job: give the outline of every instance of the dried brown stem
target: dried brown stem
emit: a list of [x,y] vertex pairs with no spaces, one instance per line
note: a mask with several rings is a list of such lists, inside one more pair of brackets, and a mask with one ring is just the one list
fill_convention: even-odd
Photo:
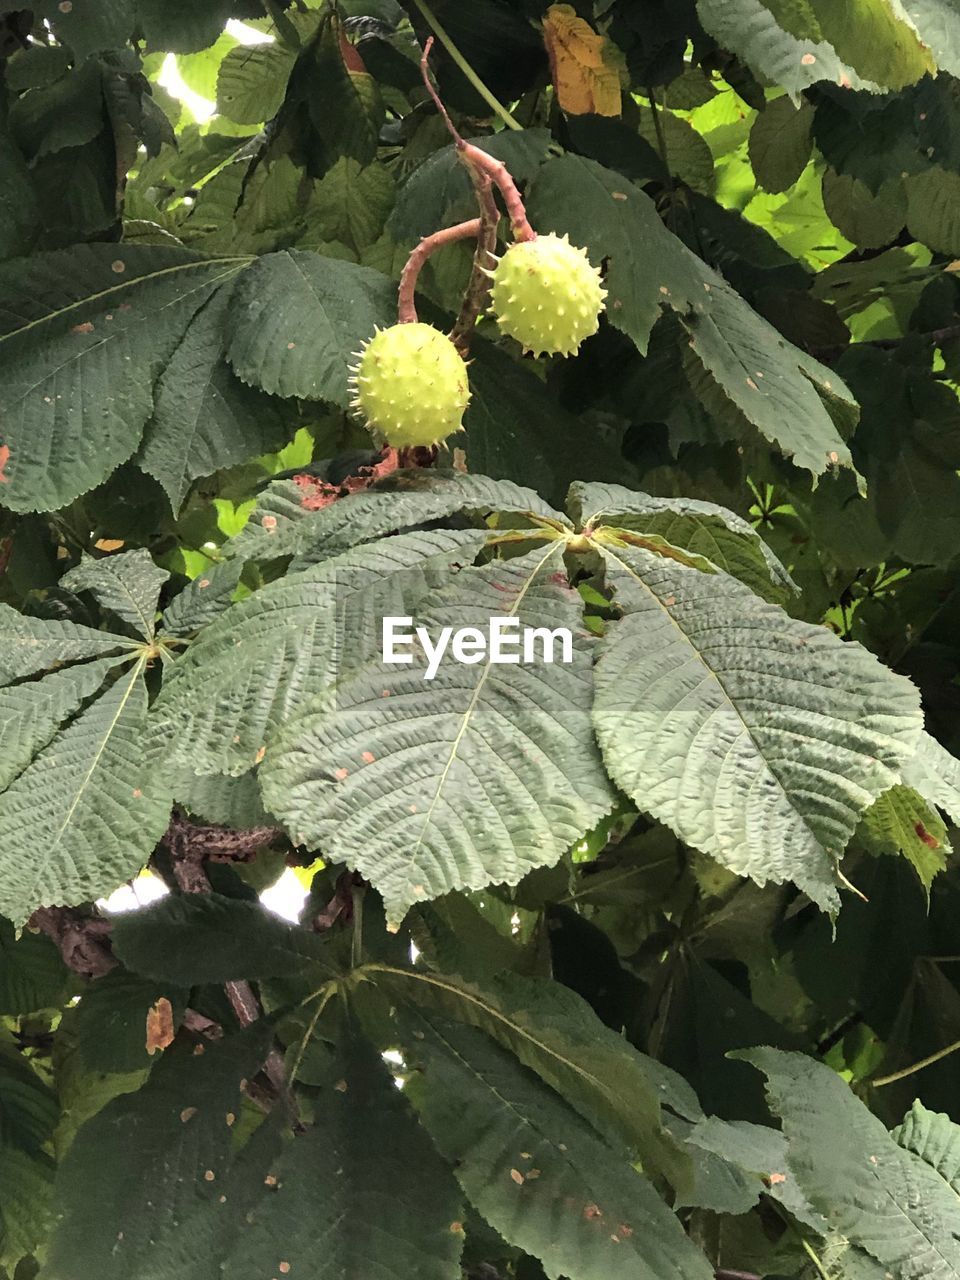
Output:
[[425,43],[420,65],[425,86],[452,137],[461,159],[470,169],[486,174],[502,195],[510,218],[514,236],[518,240],[530,240],[536,238],[536,234],[528,221],[524,204],[519,191],[505,165],[474,144],[466,142],[454,125],[430,78],[428,61],[434,38],[430,37]]
[[416,323],[418,319],[415,301],[415,290],[421,269],[430,256],[445,246],[467,239],[477,238],[481,231],[481,218],[475,218],[424,237],[411,252],[402,272],[399,288],[398,303],[398,319],[400,323]]
[[111,951],[109,940],[110,920],[96,916],[86,915],[74,908],[44,907],[34,912],[29,923],[52,939],[59,949],[64,962],[73,972],[88,978],[100,977],[111,971],[118,964]]
[[468,353],[470,340],[477,321],[485,306],[491,287],[489,271],[496,263],[497,232],[500,216],[493,193],[492,179],[487,171],[475,169],[466,161],[481,212],[480,225],[471,276],[463,298],[460,311],[450,336],[465,359]]

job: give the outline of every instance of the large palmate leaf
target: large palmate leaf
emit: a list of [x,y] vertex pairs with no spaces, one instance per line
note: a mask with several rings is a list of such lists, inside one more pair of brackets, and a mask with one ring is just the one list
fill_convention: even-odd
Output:
[[86,557],[60,580],[60,585],[74,592],[90,592],[105,610],[127,623],[148,641],[153,638],[160,590],[169,578],[169,573],[155,564],[148,551],[140,549],[101,559]]
[[36,754],[48,744],[62,724],[90,697],[100,689],[110,671],[124,659],[115,656],[72,666],[49,674],[43,680],[20,683],[0,690],[0,788],[7,787],[30,762]]
[[289,415],[275,399],[241,382],[223,360],[225,318],[231,305],[232,288],[221,289],[194,317],[158,382],[155,393],[155,409],[137,462],[160,482],[175,512],[179,510],[193,480],[271,450],[282,442]]
[[[431,572],[473,559],[486,537],[483,530],[401,534],[335,557],[301,573],[290,574],[222,613],[193,643],[182,660],[169,671],[156,711],[173,736],[176,756],[199,773],[242,774],[261,760],[278,729],[365,658],[380,652],[382,616],[409,613],[404,602],[416,600],[426,589]],[[351,622],[349,637],[343,629]]]
[[161,628],[166,633],[174,635],[185,635],[195,631],[211,622],[230,606],[239,584],[244,565],[241,559],[215,563],[209,569],[190,582],[186,588],[173,599],[164,611],[161,620]]
[[863,0],[855,5],[832,5],[829,0],[800,0],[786,5],[780,0],[697,0],[698,13],[705,28],[725,48],[735,50],[759,76],[796,94],[823,79],[846,87],[879,89],[902,88],[936,69],[929,51],[901,10],[885,0]]
[[0,686],[22,679],[55,665],[116,652],[130,645],[129,639],[68,622],[42,620],[21,614],[6,604],[0,604]]
[[224,1039],[197,1057],[186,1044],[166,1053],[142,1089],[113,1099],[80,1130],[58,1172],[57,1193],[61,1217],[52,1239],[45,1271],[50,1280],[88,1280],[92,1275],[107,1280],[171,1280],[185,1273],[175,1254],[180,1247],[198,1252],[204,1239],[216,1229],[218,1216],[233,1215],[221,1197],[232,1146],[232,1126],[240,1108],[240,1083],[254,1074],[268,1052],[269,1030],[262,1022],[241,1037]]
[[653,326],[665,307],[675,312],[687,341],[685,361],[694,389],[709,410],[736,426],[754,429],[815,476],[836,464],[852,465],[848,450],[831,415],[855,420],[856,407],[838,376],[787,342],[769,323],[755,313],[729,285],[665,229],[650,198],[620,175],[587,159],[568,155],[543,166],[531,188],[530,211],[537,225],[569,234],[574,241],[587,247],[594,262],[608,261],[606,316],[645,352]]
[[463,1237],[461,1194],[452,1176],[369,1044],[346,1042],[338,1055],[335,1073],[314,1102],[312,1128],[289,1144],[273,1168],[278,1190],[246,1218],[221,1272],[225,1280],[260,1280],[261,1276],[303,1274],[319,1280],[340,1280],[347,1275],[382,1280],[458,1280],[462,1274],[459,1260]]
[[406,1014],[399,1019],[406,1059],[424,1075],[408,1085],[423,1122],[441,1153],[453,1163],[458,1180],[471,1203],[506,1240],[539,1257],[550,1280],[608,1280],[612,1276],[630,1276],[640,1280],[712,1280],[713,1270],[649,1183],[625,1159],[603,1143],[592,1128],[556,1094],[481,1032],[434,1017]]
[[654,497],[615,485],[576,484],[571,488],[569,502],[581,525],[593,527],[603,525],[661,537],[669,544],[703,557],[766,598],[780,600],[798,591],[787,571],[750,524],[735,513],[713,503],[691,499]]
[[52,738],[0,796],[0,828],[6,834],[0,854],[0,911],[21,925],[37,907],[50,904],[76,904],[111,891],[145,863],[166,826],[170,807],[169,785],[145,749],[147,694],[144,678],[145,658],[141,658]]
[[353,356],[379,325],[385,328],[396,321],[396,287],[388,278],[363,266],[302,251],[291,250],[262,257],[245,275],[234,294],[229,331],[228,357],[242,381],[281,396],[330,400],[344,407],[349,404],[348,373]]
[[536,658],[531,664],[501,665],[475,650],[470,665],[447,658],[429,681],[424,650],[412,654],[413,664],[386,668],[381,654],[340,684],[317,713],[291,726],[265,762],[261,778],[266,805],[284,821],[297,843],[305,843],[362,872],[384,896],[389,917],[397,920],[410,905],[462,887],[479,888],[493,881],[516,883],[532,868],[551,864],[611,808],[613,797],[594,743],[589,718],[592,691],[590,638],[581,628],[579,595],[567,585],[559,542],[519,558],[461,570],[448,584],[406,612],[435,639],[443,627],[487,629],[491,616],[517,618],[521,628],[569,629],[572,663]]
[[756,882],[793,880],[826,909],[836,910],[835,866],[862,813],[878,795],[899,781],[899,771],[914,749],[921,726],[918,694],[908,681],[891,673],[859,645],[843,644],[828,630],[793,620],[726,575],[706,575],[633,547],[604,548],[609,579],[625,617],[604,639],[597,671],[594,717],[606,764],[614,780],[645,810],[674,828],[684,840]]
[[264,559],[292,555],[294,567],[301,568],[396,531],[462,512],[483,516],[495,512],[533,516],[567,527],[569,520],[542,500],[534,491],[506,481],[492,481],[487,476],[432,470],[395,471],[377,489],[360,492],[313,511],[302,487],[288,480],[276,481],[263,492],[243,531],[225,547],[225,554],[248,559]]
[[899,1280],[955,1280],[960,1273],[960,1235],[957,1230],[957,1193],[941,1173],[911,1150],[902,1148],[831,1068],[804,1056],[763,1047],[738,1054],[765,1073],[771,1107],[780,1118],[788,1143],[788,1163],[802,1191],[833,1227],[880,1262]]
[[55,509],[97,485],[136,451],[145,424],[153,409],[153,378],[170,357],[192,317],[209,295],[246,265],[247,259],[202,259],[182,249],[105,245],[83,245],[0,267],[0,305],[4,314],[0,339],[0,411],[4,444],[10,450],[0,502],[18,511]]

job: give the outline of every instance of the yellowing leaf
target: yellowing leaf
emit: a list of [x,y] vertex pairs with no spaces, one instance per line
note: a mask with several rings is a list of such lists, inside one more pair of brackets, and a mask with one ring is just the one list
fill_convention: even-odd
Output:
[[563,111],[573,115],[591,113],[607,116],[619,116],[621,111],[620,67],[622,59],[615,45],[605,37],[599,34],[568,4],[554,4],[548,9],[543,22],[543,33],[558,102]]
[[161,997],[148,1011],[146,1019],[146,1051],[152,1056],[157,1052],[167,1048],[174,1038],[175,1034],[172,1005],[166,997]]

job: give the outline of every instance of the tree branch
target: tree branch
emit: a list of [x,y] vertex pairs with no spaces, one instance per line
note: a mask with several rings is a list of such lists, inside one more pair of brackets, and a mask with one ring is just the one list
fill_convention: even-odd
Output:
[[416,323],[418,319],[415,301],[415,290],[421,269],[432,254],[447,245],[479,236],[481,232],[481,218],[475,218],[439,231],[422,238],[417,246],[412,250],[404,267],[400,280],[398,302],[398,319],[400,323]]
[[86,915],[74,908],[56,907],[45,907],[37,910],[30,918],[29,925],[40,930],[55,942],[67,967],[83,977],[92,978],[100,977],[111,971],[118,963],[111,951],[109,939],[111,923],[108,919],[93,915]]

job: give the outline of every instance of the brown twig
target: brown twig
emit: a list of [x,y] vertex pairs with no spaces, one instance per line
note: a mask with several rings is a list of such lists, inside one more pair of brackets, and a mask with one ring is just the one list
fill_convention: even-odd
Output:
[[422,238],[419,243],[411,252],[401,275],[398,298],[398,319],[400,323],[416,323],[418,319],[415,301],[415,290],[421,269],[432,254],[447,245],[470,239],[477,239],[481,232],[481,218],[475,218],[439,231]]
[[111,971],[118,963],[112,953],[109,941],[110,921],[99,916],[85,915],[77,909],[60,907],[43,907],[33,913],[29,922],[31,927],[39,929],[55,942],[67,967],[83,977],[92,978],[100,977]]
[[471,168],[486,174],[492,182],[500,190],[510,218],[515,240],[533,240],[537,235],[528,221],[522,197],[512,177],[504,164],[474,144],[466,142],[455,127],[430,78],[428,61],[434,38],[430,37],[425,43],[420,65],[425,86],[452,137],[460,158]]
[[477,244],[470,279],[462,301],[460,311],[450,335],[461,354],[466,358],[473,331],[486,303],[492,284],[490,271],[496,264],[497,233],[500,217],[493,191],[492,179],[487,171],[475,169],[465,160],[481,213]]

